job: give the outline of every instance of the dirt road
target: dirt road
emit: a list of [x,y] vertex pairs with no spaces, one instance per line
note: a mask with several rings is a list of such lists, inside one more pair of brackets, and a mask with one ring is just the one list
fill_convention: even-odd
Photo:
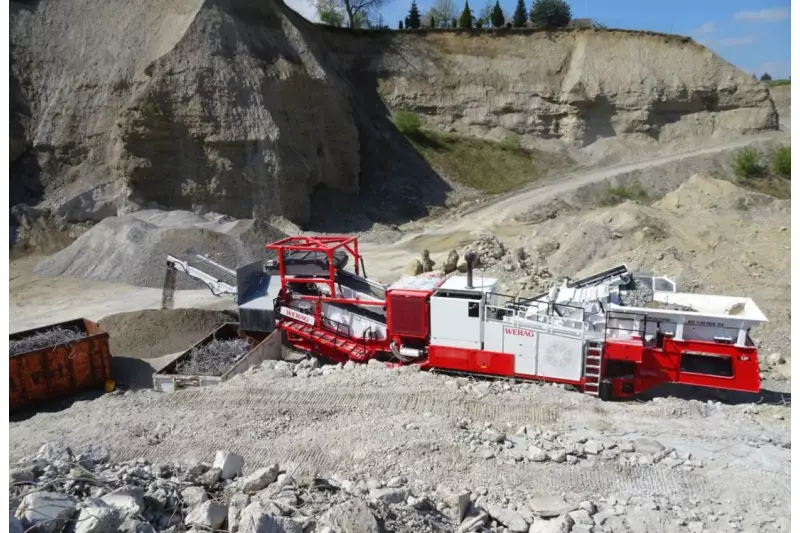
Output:
[[529,230],[530,225],[514,220],[520,215],[535,207],[590,184],[600,182],[627,173],[659,167],[692,158],[720,153],[744,147],[757,142],[775,139],[790,139],[786,133],[777,131],[708,146],[694,151],[674,153],[622,165],[584,170],[552,178],[545,183],[537,183],[522,190],[500,196],[469,210],[428,223],[424,228],[411,230],[393,244],[364,242],[359,248],[367,259],[370,276],[384,282],[391,282],[399,276],[406,262],[426,247],[433,253],[440,253],[473,241],[479,233],[488,231],[499,237],[517,235]]

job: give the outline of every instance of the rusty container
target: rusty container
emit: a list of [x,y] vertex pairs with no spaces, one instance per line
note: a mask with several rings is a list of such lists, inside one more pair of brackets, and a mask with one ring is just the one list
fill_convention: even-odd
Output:
[[78,319],[10,334],[10,341],[18,340],[57,327],[77,330],[85,333],[84,337],[64,344],[54,345],[15,355],[10,357],[10,412],[91,389],[103,389],[106,380],[110,379],[111,358],[108,339],[109,335],[100,328],[98,324],[85,319]]

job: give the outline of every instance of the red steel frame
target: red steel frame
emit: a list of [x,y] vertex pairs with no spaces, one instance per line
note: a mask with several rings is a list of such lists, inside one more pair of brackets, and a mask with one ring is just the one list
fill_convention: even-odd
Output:
[[[265,248],[277,252],[281,287],[281,295],[285,294],[287,283],[325,284],[329,287],[331,295],[336,294],[335,287],[335,279],[336,271],[333,259],[334,253],[337,249],[343,248],[354,258],[356,275],[360,275],[360,266],[361,256],[358,251],[358,238],[353,236],[289,236],[266,246]],[[328,278],[286,278],[283,250],[292,251],[321,252],[326,254],[329,266]],[[385,302],[381,301],[340,298],[334,296],[319,296],[297,295],[298,299],[316,302],[315,315],[317,323],[321,324],[322,316],[321,306],[323,302],[331,303],[378,306],[383,307]]]
[[[680,341],[665,337],[660,347],[645,345],[641,338],[626,340],[605,339],[602,360],[603,368],[610,361],[626,361],[633,364],[633,374],[622,377],[600,377],[611,381],[611,398],[623,398],[633,396],[663,383],[677,383],[757,393],[760,387],[757,352],[752,343],[744,347],[707,341]],[[328,236],[312,237],[285,237],[265,247],[277,252],[282,296],[288,283],[325,283],[334,295],[336,270],[333,261],[334,251],[343,247],[355,260],[355,274],[360,275],[361,257],[358,250],[358,238],[349,236]],[[585,377],[578,381],[568,381],[514,373],[514,355],[480,350],[428,345],[428,359],[418,364],[424,369],[436,368],[444,370],[563,383],[583,388]],[[322,252],[327,255],[329,266],[329,278],[286,278],[283,250],[294,251]],[[680,371],[680,362],[683,352],[698,352],[730,357],[734,375],[726,377]],[[316,302],[315,316],[317,329],[322,325],[322,302],[385,307],[385,301],[351,299],[328,296],[295,295],[298,299]],[[291,341],[300,348],[315,351],[328,358],[340,362],[347,360],[347,356],[331,345],[298,338]],[[400,340],[391,331],[387,331],[387,341],[369,341],[364,343],[370,353],[366,358],[374,356],[377,351],[388,351],[389,339]],[[623,390],[624,384],[631,384],[630,393]],[[404,291],[423,294],[429,291]]]

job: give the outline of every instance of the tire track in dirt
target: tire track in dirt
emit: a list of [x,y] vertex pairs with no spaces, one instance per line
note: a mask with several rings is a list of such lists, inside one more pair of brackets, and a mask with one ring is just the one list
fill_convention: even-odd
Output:
[[174,409],[196,409],[205,404],[223,411],[227,409],[247,409],[255,411],[267,409],[282,409],[291,410],[296,408],[306,410],[322,409],[346,412],[398,412],[429,413],[447,417],[542,425],[556,423],[566,408],[562,406],[522,403],[502,403],[460,399],[460,400],[443,399],[421,393],[400,393],[389,391],[384,393],[358,392],[277,391],[269,389],[248,389],[241,391],[233,391],[217,394],[206,391],[189,391],[173,394],[162,402],[162,406]]

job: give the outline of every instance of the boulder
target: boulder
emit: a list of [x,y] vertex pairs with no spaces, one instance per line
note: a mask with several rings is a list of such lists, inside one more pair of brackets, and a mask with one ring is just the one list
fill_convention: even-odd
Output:
[[67,521],[74,516],[76,509],[76,503],[71,497],[58,493],[46,491],[30,493],[24,497],[16,513],[16,517],[21,520],[26,530],[36,525],[36,533],[55,533],[61,531]]
[[110,506],[101,500],[94,499],[84,502],[75,525],[75,533],[115,533],[117,532],[125,517],[120,510]]
[[193,509],[186,518],[185,522],[187,526],[216,530],[225,522],[228,514],[228,506],[214,501],[206,501]]
[[258,492],[277,480],[280,469],[279,465],[275,464],[268,467],[261,468],[246,476],[238,481],[237,485],[242,492],[247,493],[253,493]]
[[212,467],[221,469],[220,478],[224,480],[231,479],[242,474],[242,470],[244,466],[244,458],[236,454],[226,451],[219,450],[216,453]]
[[331,508],[321,517],[320,522],[323,526],[328,526],[338,533],[381,533],[380,527],[374,515],[366,503],[360,499],[354,499],[339,504]]

